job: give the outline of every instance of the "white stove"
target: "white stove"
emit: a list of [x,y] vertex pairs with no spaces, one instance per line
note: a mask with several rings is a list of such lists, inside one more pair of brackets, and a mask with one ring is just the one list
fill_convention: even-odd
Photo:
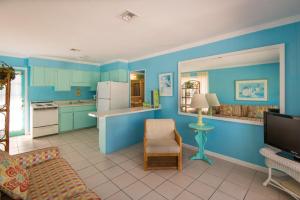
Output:
[[30,119],[31,123],[31,133],[33,138],[38,137],[54,134],[58,133],[58,105],[57,105],[52,102],[32,102],[31,105]]

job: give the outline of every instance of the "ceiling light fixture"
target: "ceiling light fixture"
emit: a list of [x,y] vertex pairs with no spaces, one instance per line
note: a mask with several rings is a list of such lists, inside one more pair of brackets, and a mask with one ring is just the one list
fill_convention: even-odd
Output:
[[125,22],[130,22],[133,18],[137,17],[137,15],[127,10],[125,12],[120,15],[122,20],[127,21]]
[[80,49],[72,48],[69,50],[75,52],[80,52]]

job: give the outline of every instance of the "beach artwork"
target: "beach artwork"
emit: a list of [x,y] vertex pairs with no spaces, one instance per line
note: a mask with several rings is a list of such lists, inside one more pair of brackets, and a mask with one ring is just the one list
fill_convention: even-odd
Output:
[[159,74],[159,90],[160,96],[173,96],[173,77],[172,73],[165,73],[163,74]]
[[240,81],[235,81],[236,96],[236,100],[256,101],[267,101],[268,99],[268,89],[267,80],[238,80]]

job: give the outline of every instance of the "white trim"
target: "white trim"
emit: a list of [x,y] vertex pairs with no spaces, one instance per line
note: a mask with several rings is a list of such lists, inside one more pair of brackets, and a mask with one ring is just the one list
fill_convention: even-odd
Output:
[[[280,78],[279,82],[280,86],[279,88],[280,96],[280,113],[284,114],[285,112],[285,44],[278,44],[276,45],[266,46],[262,47],[254,48],[238,51],[231,52],[222,54],[205,57],[202,57],[194,59],[182,61],[178,62],[178,99],[177,103],[178,105],[178,114],[182,114],[184,113],[180,111],[181,99],[181,85],[180,87],[181,74],[182,72],[186,72],[195,71],[195,67],[183,66],[187,63],[195,62],[203,60],[216,58],[221,56],[222,57],[229,56],[237,54],[245,53],[253,51],[260,51],[273,49],[277,48],[279,52],[279,62]],[[236,122],[241,123],[245,123],[250,124],[247,122],[251,122],[247,120],[239,120],[235,119],[223,118],[213,116],[209,116],[213,119],[220,119],[220,120]],[[207,68],[205,67],[197,67],[197,70],[203,70],[203,69],[207,70]],[[209,69],[215,69],[214,67],[210,67]],[[260,124],[255,124],[258,125]]]
[[24,126],[25,134],[29,134],[30,130],[29,129],[29,120],[28,116],[29,112],[28,97],[28,72],[27,68],[23,67],[12,67],[17,70],[21,70],[24,71],[24,82],[25,86],[24,107],[24,118],[25,116],[24,124],[25,122]]
[[135,62],[141,60],[150,58],[175,52],[182,50],[186,50],[187,49],[204,45],[227,39],[232,38],[251,33],[257,32],[263,30],[269,29],[293,23],[300,21],[300,15],[297,15],[293,16],[274,21],[272,22],[246,28],[241,30],[229,33],[220,35],[206,39],[188,44],[179,46],[177,47],[147,55],[139,57],[132,59],[129,60],[129,62]]
[[280,99],[280,113],[284,114],[285,112],[285,46],[286,45],[283,44],[279,45],[280,56],[279,61],[280,65],[279,74],[280,78],[279,76],[280,89],[279,91]]
[[[201,116],[206,119],[210,119],[224,121],[237,123],[246,124],[261,126],[263,126],[263,122],[262,122],[247,120],[240,119],[230,118],[215,116],[203,115]],[[189,113],[181,112],[179,110],[178,114],[181,115],[189,116],[194,117],[198,117],[198,115],[193,113]]]
[[[249,168],[255,170],[266,173],[268,172],[268,169],[265,167],[260,166],[255,164],[240,160],[232,157],[217,153],[211,151],[205,150],[205,152],[206,154],[220,159],[225,160],[232,163]],[[185,147],[189,149],[198,151],[198,148],[194,146],[187,144],[183,143],[183,147]]]
[[111,64],[112,63],[119,62],[128,63],[128,60],[124,59],[112,59],[114,60],[110,60],[103,63],[101,63],[100,67],[104,65]]
[[43,56],[31,56],[29,57],[28,58],[28,59],[32,58],[45,59],[58,61],[62,61],[74,63],[85,64],[94,65],[96,67],[100,67],[101,63],[88,62],[84,61],[75,60],[60,58],[53,57]]

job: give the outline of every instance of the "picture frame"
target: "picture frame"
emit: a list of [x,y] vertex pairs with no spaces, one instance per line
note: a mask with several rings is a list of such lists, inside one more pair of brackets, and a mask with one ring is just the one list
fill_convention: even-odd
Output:
[[235,94],[236,100],[247,101],[268,101],[268,80],[264,79],[260,79],[262,80],[236,80],[235,83]]
[[173,96],[173,73],[161,73],[163,74],[159,74],[159,92],[160,96]]

